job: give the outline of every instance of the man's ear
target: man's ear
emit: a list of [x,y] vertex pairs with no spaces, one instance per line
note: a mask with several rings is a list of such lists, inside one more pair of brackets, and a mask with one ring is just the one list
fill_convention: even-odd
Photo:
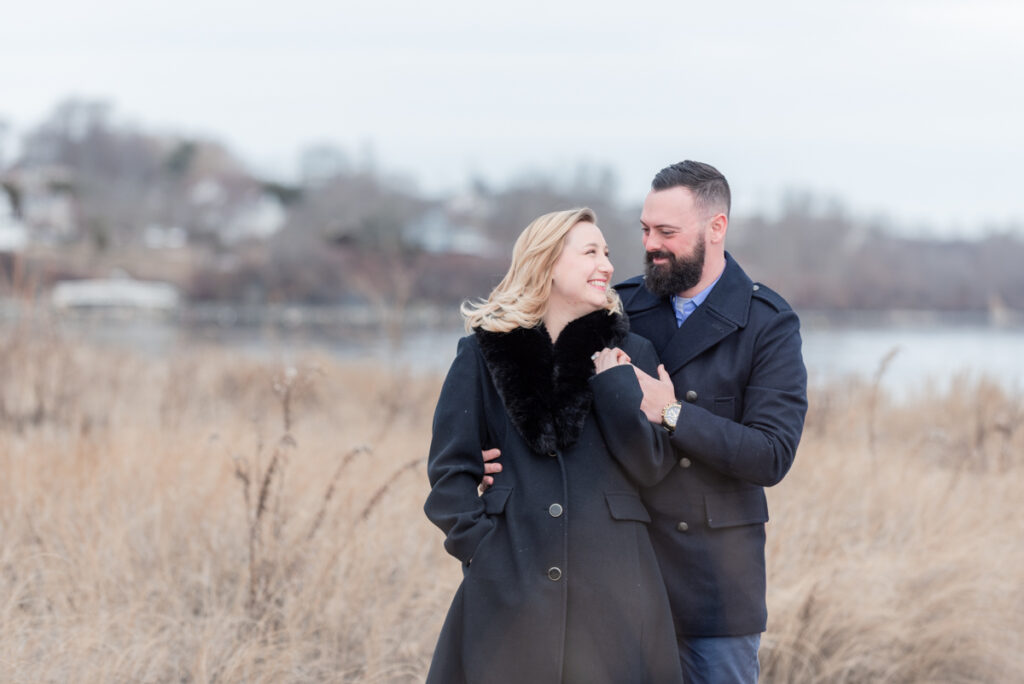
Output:
[[723,243],[728,227],[728,217],[723,213],[717,213],[711,220],[709,224],[709,241],[713,244]]

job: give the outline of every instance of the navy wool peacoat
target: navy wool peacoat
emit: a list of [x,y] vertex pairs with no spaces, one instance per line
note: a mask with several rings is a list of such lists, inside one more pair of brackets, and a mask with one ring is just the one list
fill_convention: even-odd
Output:
[[650,293],[640,276],[617,286],[634,331],[652,342],[674,384],[677,398],[684,403],[671,441],[678,464],[662,482],[642,492],[653,519],[651,534],[668,590],[677,630],[681,635],[705,637],[743,635],[761,632],[766,628],[765,524],[769,519],[764,487],[776,484],[785,476],[795,457],[807,408],[806,372],[802,357],[798,318],[783,298],[763,285],[754,283],[727,253],[725,270],[705,301],[678,328],[670,299]]
[[[569,323],[553,345],[543,326],[497,334],[481,331],[462,339],[437,404],[427,471],[432,487],[424,508],[428,517],[446,533],[445,548],[463,564],[464,576],[442,628],[427,681],[433,684],[558,684],[678,684],[682,680],[668,600],[647,530],[650,518],[640,498],[638,484],[652,484],[674,466],[666,432],[649,424],[640,409],[641,389],[630,366],[615,367],[595,376],[590,354],[606,346],[621,346],[636,364],[654,373],[658,360],[650,343],[629,333],[622,317],[600,310]],[[505,470],[481,497],[476,489],[483,475],[481,448],[500,447]]]

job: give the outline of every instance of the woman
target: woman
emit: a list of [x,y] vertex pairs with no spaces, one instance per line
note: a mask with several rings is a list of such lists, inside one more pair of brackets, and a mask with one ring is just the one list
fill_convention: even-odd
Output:
[[[509,272],[484,303],[462,305],[469,336],[461,340],[436,408],[428,467],[432,489],[424,507],[428,517],[446,533],[445,548],[463,563],[464,577],[442,629],[427,682],[441,684],[525,683],[656,684],[681,682],[676,642],[665,590],[647,532],[650,519],[636,487],[655,483],[671,465],[665,432],[652,426],[640,410],[641,391],[629,361],[655,375],[658,358],[649,342],[629,333],[617,294],[610,287],[612,271],[607,246],[589,208],[545,214],[530,224],[516,242]],[[481,449],[500,447],[505,470],[481,497],[476,489],[484,474]]]

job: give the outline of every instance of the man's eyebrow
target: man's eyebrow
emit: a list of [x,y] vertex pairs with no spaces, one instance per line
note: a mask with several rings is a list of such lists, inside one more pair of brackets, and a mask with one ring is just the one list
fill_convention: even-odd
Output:
[[675,230],[681,230],[681,228],[673,224],[665,223],[657,224],[652,226],[647,224],[641,218],[640,222],[642,226],[649,228],[655,228],[662,229],[669,228]]

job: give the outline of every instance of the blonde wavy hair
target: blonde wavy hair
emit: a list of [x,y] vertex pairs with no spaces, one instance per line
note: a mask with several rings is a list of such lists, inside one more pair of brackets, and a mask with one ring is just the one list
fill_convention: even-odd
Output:
[[[466,301],[459,307],[468,333],[477,328],[492,332],[507,332],[517,328],[533,328],[539,323],[546,312],[551,291],[553,267],[563,251],[568,233],[573,227],[582,222],[596,223],[596,216],[590,208],[579,208],[545,214],[532,221],[521,234],[514,245],[511,264],[507,273],[486,300]],[[610,313],[621,313],[622,307],[618,294],[610,287],[607,292],[605,309]]]

